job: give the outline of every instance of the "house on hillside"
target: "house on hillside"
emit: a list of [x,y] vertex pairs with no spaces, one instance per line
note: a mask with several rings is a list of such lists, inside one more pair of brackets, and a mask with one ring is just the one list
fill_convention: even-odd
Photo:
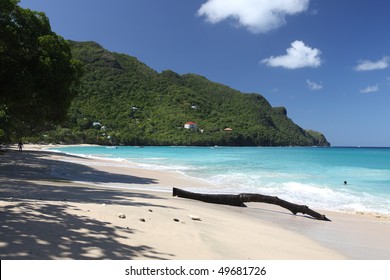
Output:
[[228,127],[229,128],[225,128],[224,131],[230,132],[234,130],[233,129]]
[[197,129],[197,123],[191,122],[187,122],[184,124],[184,128],[187,129]]

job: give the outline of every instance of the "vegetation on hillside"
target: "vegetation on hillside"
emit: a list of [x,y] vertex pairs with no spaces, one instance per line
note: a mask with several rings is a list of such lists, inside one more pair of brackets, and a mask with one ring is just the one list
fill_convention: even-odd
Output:
[[224,145],[247,146],[330,145],[321,133],[303,130],[289,119],[285,108],[273,108],[264,97],[256,93],[246,94],[194,74],[179,75],[169,70],[159,73],[133,57],[123,54],[109,52],[94,42],[69,42],[51,31],[50,23],[45,14],[21,8],[18,0],[0,0],[0,142],[18,141],[22,136],[26,140],[63,143],[88,143],[122,145]]
[[[113,144],[114,145],[229,145],[248,146],[329,145],[322,134],[304,130],[288,119],[286,108],[273,108],[260,94],[245,94],[220,84],[212,82],[203,77],[193,74],[179,75],[169,70],[158,73],[135,58],[127,55],[109,52],[94,42],[70,42],[73,56],[84,64],[85,74],[81,80],[80,93],[73,101],[69,111],[68,122],[54,131],[47,132],[41,140],[49,142]],[[194,122],[198,126],[194,129],[184,129],[185,122]]]

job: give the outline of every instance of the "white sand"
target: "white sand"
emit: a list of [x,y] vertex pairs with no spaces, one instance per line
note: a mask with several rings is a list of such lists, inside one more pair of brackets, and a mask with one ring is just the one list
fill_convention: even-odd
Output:
[[[0,204],[1,210],[0,259],[242,259],[390,259],[390,218],[381,216],[325,212],[332,222],[317,221],[300,215],[294,216],[287,209],[253,202],[244,208],[210,204],[171,196],[171,187],[189,188],[198,187],[201,182],[173,173],[141,169],[129,163],[105,164],[105,160],[89,159],[50,153],[27,145],[24,152],[10,151],[0,157]],[[198,216],[200,220],[193,220],[189,216]],[[118,214],[124,214],[126,218],[119,218]]]

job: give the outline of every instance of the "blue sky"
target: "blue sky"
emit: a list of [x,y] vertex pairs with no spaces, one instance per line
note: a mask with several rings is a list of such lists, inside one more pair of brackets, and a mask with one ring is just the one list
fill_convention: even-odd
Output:
[[303,128],[317,130],[324,133],[333,146],[390,146],[390,15],[390,1],[385,0],[244,0],[50,0],[22,0],[20,6],[44,12],[50,20],[53,31],[67,39],[82,41],[95,41],[109,50],[134,56],[157,71],[170,69],[180,74],[195,73],[247,93],[255,92],[264,95],[272,106],[285,106],[291,119]]

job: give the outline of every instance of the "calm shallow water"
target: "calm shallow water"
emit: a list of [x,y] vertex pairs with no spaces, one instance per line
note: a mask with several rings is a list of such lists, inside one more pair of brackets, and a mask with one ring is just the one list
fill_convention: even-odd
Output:
[[[283,199],[321,209],[345,211],[363,211],[390,214],[390,148],[330,148],[296,147],[271,148],[259,147],[129,147],[120,146],[116,149],[96,146],[88,147],[75,146],[55,149],[62,152],[81,155],[125,160],[136,163],[144,168],[179,172],[189,176],[202,179],[214,185],[214,189],[208,189],[207,192],[218,192],[231,193],[252,192],[278,196]],[[344,180],[349,183],[344,186]],[[205,191],[201,185],[199,189]]]

